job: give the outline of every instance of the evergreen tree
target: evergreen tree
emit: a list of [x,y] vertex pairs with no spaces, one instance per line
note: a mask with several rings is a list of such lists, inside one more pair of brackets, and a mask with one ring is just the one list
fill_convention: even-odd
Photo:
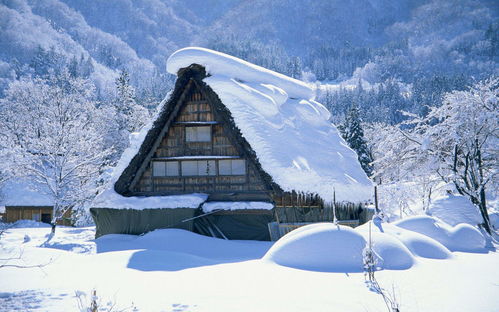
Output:
[[136,131],[136,128],[133,121],[134,109],[137,105],[135,101],[135,90],[130,84],[130,80],[128,72],[124,69],[116,80],[116,89],[117,93],[115,101],[115,107],[117,112],[119,116],[118,121],[120,129],[124,129],[130,132]]
[[354,101],[351,107],[346,116],[344,123],[339,127],[342,135],[345,140],[349,146],[351,148],[357,153],[359,161],[363,169],[369,177],[370,175],[371,177],[373,169],[371,164],[373,160],[368,148],[367,143],[364,136],[364,132],[361,125],[362,121],[359,112],[359,108]]

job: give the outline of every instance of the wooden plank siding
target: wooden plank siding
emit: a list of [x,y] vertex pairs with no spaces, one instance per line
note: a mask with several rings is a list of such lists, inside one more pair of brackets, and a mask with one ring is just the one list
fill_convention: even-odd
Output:
[[[3,222],[10,223],[15,222],[19,220],[32,220],[41,221],[42,214],[46,214],[50,215],[50,219],[52,218],[53,208],[49,206],[6,206],[5,211],[3,218]],[[61,225],[72,226],[71,215],[71,211],[67,211],[61,220],[58,221],[57,224]],[[34,216],[39,215],[39,219]]]
[[[256,167],[250,159],[245,158],[231,140],[222,121],[216,119],[212,106],[195,84],[189,83],[186,95],[182,100],[179,111],[157,147],[141,175],[138,179],[133,188],[134,195],[147,196],[165,195],[201,192],[210,194],[210,199],[227,200],[270,200],[270,196],[266,187],[260,176]],[[168,159],[172,157],[187,157],[203,156],[199,159],[208,160],[211,156],[216,165],[215,170],[216,174],[212,176],[183,176],[179,162],[179,176],[153,176],[152,161]],[[218,175],[218,160],[222,159],[222,155],[228,159],[245,159],[246,166],[244,175]],[[186,127],[202,126],[210,127],[211,138],[210,142],[186,142]]]

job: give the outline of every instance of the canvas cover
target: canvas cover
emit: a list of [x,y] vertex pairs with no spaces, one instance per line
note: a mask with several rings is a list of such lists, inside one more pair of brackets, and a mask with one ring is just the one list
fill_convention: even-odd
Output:
[[[270,237],[268,229],[268,223],[273,221],[273,214],[267,210],[261,210],[260,212],[240,210],[234,211],[224,211],[208,215],[204,217],[195,220],[195,229],[198,233],[209,236],[213,236],[213,232],[217,237],[224,238],[220,234],[218,230],[219,229],[227,239],[236,240],[252,240],[269,241]],[[210,226],[212,231],[208,230]]]
[[127,209],[91,208],[90,211],[93,219],[96,225],[96,238],[108,234],[128,234],[137,235],[162,228],[175,228],[184,229],[189,231],[193,231],[193,221],[181,222],[184,220],[194,217],[199,209],[186,208],[164,209],[145,209],[141,210]]

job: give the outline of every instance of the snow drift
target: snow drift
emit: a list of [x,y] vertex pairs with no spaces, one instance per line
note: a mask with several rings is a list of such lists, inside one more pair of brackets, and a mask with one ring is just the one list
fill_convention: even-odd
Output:
[[276,242],[262,259],[281,265],[299,269],[327,272],[361,272],[363,268],[362,251],[367,243],[361,235],[351,228],[330,223],[322,223],[305,226],[289,233]]
[[473,205],[469,199],[463,196],[448,194],[448,195],[435,199],[431,204],[428,211],[430,215],[436,217],[453,226],[462,223],[466,223],[474,226],[484,222],[476,206]]
[[394,222],[394,225],[399,227],[425,235],[439,242],[451,251],[479,252],[484,250],[485,246],[485,239],[480,231],[468,224],[458,224],[457,226],[453,227],[435,218],[427,216],[416,216]]
[[393,224],[383,223],[376,224],[371,221],[357,228],[355,230],[366,232],[369,228],[369,223],[371,223],[371,230],[376,233],[384,233],[397,239],[415,256],[436,259],[446,259],[452,257],[451,252],[443,245],[434,239],[425,235],[402,228]]
[[[379,257],[377,266],[384,269],[399,270],[403,270],[412,267],[415,262],[415,258],[409,249],[398,239],[388,234],[379,232],[372,232],[371,235],[372,248]],[[369,242],[369,233],[366,231],[358,231],[364,237],[367,242]]]

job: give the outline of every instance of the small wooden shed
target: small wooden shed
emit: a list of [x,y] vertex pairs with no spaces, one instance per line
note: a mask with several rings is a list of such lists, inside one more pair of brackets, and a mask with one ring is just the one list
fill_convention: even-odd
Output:
[[[12,223],[21,220],[31,220],[46,223],[50,223],[53,215],[53,203],[50,197],[38,191],[36,191],[29,179],[25,178],[25,179],[10,180],[4,183],[0,189],[0,213],[1,221],[7,223]],[[67,211],[63,217],[58,222],[59,225],[64,225],[68,226],[72,225],[71,215],[71,211]]]

